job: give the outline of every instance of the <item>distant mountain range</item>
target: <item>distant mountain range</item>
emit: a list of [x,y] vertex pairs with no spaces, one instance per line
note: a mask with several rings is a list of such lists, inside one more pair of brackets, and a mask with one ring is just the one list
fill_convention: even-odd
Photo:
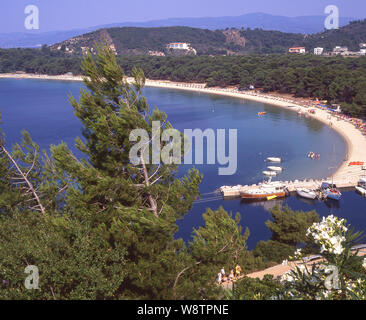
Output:
[[[239,16],[216,17],[196,18],[175,18],[142,22],[133,22],[117,23],[92,27],[84,29],[79,29],[64,31],[40,32],[39,31],[26,33],[0,33],[0,48],[28,47],[39,47],[44,44],[50,45],[87,33],[100,29],[104,29],[116,27],[145,27],[149,28],[156,27],[183,26],[204,29],[213,30],[231,28],[235,28],[239,29],[244,28],[259,28],[265,30],[271,30],[292,33],[311,34],[324,31],[324,24],[325,16],[313,16],[289,17],[279,16],[261,13],[252,13]],[[344,26],[356,19],[343,16],[340,20],[340,26]]]

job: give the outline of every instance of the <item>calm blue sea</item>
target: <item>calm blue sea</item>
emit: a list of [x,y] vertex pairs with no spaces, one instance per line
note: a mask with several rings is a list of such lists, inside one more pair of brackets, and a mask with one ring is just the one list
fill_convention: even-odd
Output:
[[[146,88],[144,92],[151,108],[156,107],[166,112],[172,125],[179,130],[190,129],[238,129],[238,170],[234,176],[218,176],[218,165],[200,165],[196,166],[204,176],[200,191],[207,202],[195,204],[192,210],[179,224],[180,229],[177,236],[189,240],[193,228],[197,228],[203,223],[202,214],[209,207],[216,210],[221,205],[228,211],[242,213],[242,226],[250,228],[251,234],[247,245],[252,249],[259,240],[266,240],[271,236],[264,223],[271,217],[268,210],[275,202],[244,204],[239,200],[224,201],[215,199],[214,191],[222,185],[253,184],[263,180],[262,172],[266,167],[265,159],[270,156],[277,156],[286,159],[282,165],[286,169],[278,178],[282,180],[309,178],[324,178],[330,175],[344,160],[346,149],[345,143],[339,135],[323,124],[312,119],[300,117],[294,112],[265,104],[225,97],[172,90],[153,88]],[[2,128],[6,135],[7,145],[13,144],[20,141],[21,131],[25,128],[43,149],[48,149],[50,144],[57,144],[63,141],[78,154],[74,146],[74,138],[81,135],[80,121],[74,116],[72,108],[68,101],[68,95],[78,96],[83,84],[75,82],[32,80],[0,79],[0,110],[2,117]],[[360,231],[366,231],[366,199],[353,192],[346,192],[339,204],[327,204],[319,202],[305,202],[293,196],[280,203],[297,210],[316,210],[322,216],[332,213],[345,218]],[[310,150],[321,155],[320,160],[309,160],[306,155]],[[178,175],[183,175],[191,166],[183,164]],[[267,111],[267,116],[258,117],[259,111]]]

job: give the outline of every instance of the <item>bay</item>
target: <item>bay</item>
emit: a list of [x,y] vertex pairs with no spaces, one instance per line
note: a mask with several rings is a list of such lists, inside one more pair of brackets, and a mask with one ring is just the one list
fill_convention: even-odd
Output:
[[[270,233],[264,223],[270,218],[269,207],[277,202],[245,204],[238,200],[225,201],[218,198],[213,192],[223,185],[251,184],[260,182],[263,178],[262,171],[266,169],[265,159],[270,156],[282,157],[285,161],[282,165],[285,169],[278,179],[287,180],[310,178],[326,178],[345,160],[346,144],[342,137],[325,125],[313,119],[298,116],[295,112],[267,104],[214,95],[202,94],[162,88],[145,88],[144,93],[152,110],[155,106],[167,113],[169,122],[178,130],[193,129],[236,129],[238,134],[238,170],[233,176],[218,176],[218,165],[199,165],[195,166],[204,176],[200,189],[205,201],[195,203],[192,209],[179,224],[178,236],[188,241],[193,228],[197,228],[203,224],[202,214],[208,208],[216,209],[220,206],[233,213],[239,212],[242,217],[242,226],[250,228],[251,234],[247,244],[252,249],[258,241],[269,239]],[[81,125],[68,101],[68,96],[72,95],[77,98],[83,85],[77,82],[50,81],[23,79],[0,79],[0,108],[7,144],[10,145],[20,141],[22,129],[26,129],[41,148],[48,149],[50,144],[58,144],[64,140],[77,156],[81,156],[74,146],[74,138],[81,135]],[[306,203],[296,197],[291,197],[278,204],[287,205],[296,210],[316,210],[322,216],[334,214],[345,218],[360,231],[366,231],[366,200],[353,192],[346,192],[338,205],[320,202]],[[306,156],[310,150],[321,155],[319,160],[311,160]],[[188,171],[192,166],[183,164],[179,171],[179,177]],[[263,117],[257,116],[260,111],[266,111],[267,115]]]

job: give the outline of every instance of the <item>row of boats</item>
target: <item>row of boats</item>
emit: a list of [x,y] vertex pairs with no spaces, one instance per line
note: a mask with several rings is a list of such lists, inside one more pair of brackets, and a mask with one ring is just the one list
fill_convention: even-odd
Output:
[[340,201],[342,195],[340,191],[338,190],[336,185],[327,182],[323,182],[319,190],[312,190],[305,188],[300,188],[296,189],[296,192],[298,196],[304,198],[313,200],[318,199],[328,199]]
[[[251,201],[270,200],[283,198],[290,195],[288,187],[282,181],[272,181],[272,177],[283,171],[282,167],[272,165],[267,167],[269,171],[263,171],[263,175],[269,176],[269,180],[254,188],[242,190],[240,191],[240,195],[243,200]],[[313,200],[317,199],[322,200],[329,199],[338,201],[342,198],[342,194],[334,183],[323,182],[320,187],[316,189],[298,188],[296,190],[297,195],[302,198]],[[356,191],[365,196],[366,196],[366,178],[362,178],[356,187]],[[266,162],[278,163],[282,163],[282,158],[274,157],[268,157]],[[312,154],[315,158],[318,155]]]
[[[290,195],[290,193],[287,186],[284,185],[283,182],[277,181],[273,182],[270,180],[261,184],[255,188],[241,191],[240,193],[242,200],[271,200],[285,197]],[[340,191],[337,189],[336,185],[324,182],[319,190],[312,190],[304,188],[299,188],[295,191],[299,196],[308,199],[325,199],[340,200],[342,195]]]
[[[274,177],[279,173],[283,171],[283,168],[278,166],[268,166],[267,169],[269,170],[262,171],[263,175],[270,177]],[[282,161],[282,159],[281,158],[273,157],[269,157],[268,159],[267,157],[267,162],[277,163],[281,163]]]
[[[242,190],[240,193],[242,199],[251,201],[260,200],[271,200],[279,198],[283,198],[290,195],[287,185],[286,187],[283,182],[278,181],[272,182],[270,178],[270,180],[261,184],[257,187],[252,189],[246,190]],[[296,194],[300,197],[313,200],[318,199],[322,200],[329,199],[338,201],[342,198],[342,193],[338,190],[336,185],[332,183],[323,182],[320,188],[313,190],[305,188],[300,188],[296,189]],[[366,178],[362,178],[356,187],[357,192],[365,196],[366,196]]]
[[[289,188],[280,181],[276,181],[272,182],[270,178],[269,181],[265,182],[254,188],[240,191],[240,195],[243,200],[251,201],[270,200],[283,198],[290,195]],[[323,182],[320,188],[313,190],[305,188],[300,188],[296,189],[296,194],[300,197],[313,200],[318,199],[322,200],[329,199],[338,201],[342,198],[342,193],[338,190],[336,185],[332,183]],[[362,178],[355,189],[362,195],[366,195],[366,178]]]

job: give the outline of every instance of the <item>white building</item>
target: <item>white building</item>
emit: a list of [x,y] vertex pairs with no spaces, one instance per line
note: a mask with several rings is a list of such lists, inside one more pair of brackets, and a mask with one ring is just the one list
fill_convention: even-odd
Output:
[[324,48],[320,47],[316,47],[318,48],[314,48],[314,54],[317,55],[322,55],[324,51]]
[[305,47],[291,47],[293,48],[289,48],[289,53],[298,53],[302,54],[307,52],[306,51]]
[[169,43],[167,47],[170,49],[176,49],[185,50],[189,50],[191,47],[192,46],[188,43]]
[[333,50],[333,55],[346,55],[348,51],[348,47],[346,47],[336,46]]
[[366,49],[360,49],[360,55],[366,55]]

